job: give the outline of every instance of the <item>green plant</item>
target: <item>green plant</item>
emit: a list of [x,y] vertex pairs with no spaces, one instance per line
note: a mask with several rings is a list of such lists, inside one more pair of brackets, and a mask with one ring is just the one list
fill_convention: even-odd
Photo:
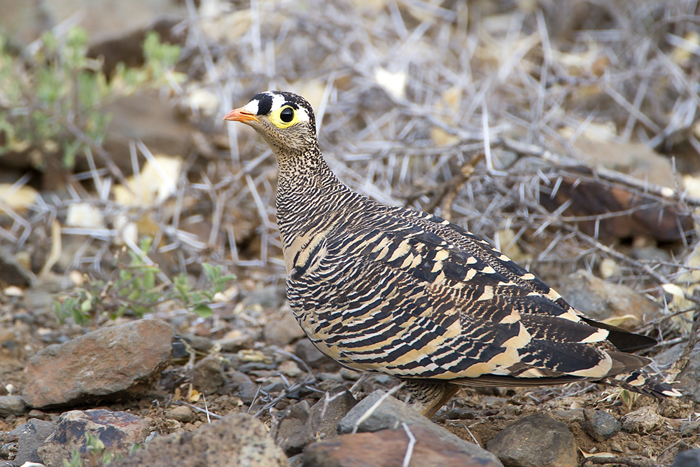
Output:
[[639,393],[633,393],[626,389],[621,389],[619,394],[620,398],[627,409],[627,410],[631,410],[632,407],[639,397]]
[[215,295],[224,291],[226,284],[235,278],[234,274],[224,275],[220,265],[214,266],[203,262],[202,266],[207,277],[212,284],[209,290],[194,291],[189,284],[187,277],[184,273],[179,275],[174,282],[176,298],[180,300],[186,308],[191,310],[200,316],[205,317],[210,317],[213,313],[208,304],[213,302]]
[[115,461],[121,460],[121,456],[111,451],[105,451],[105,444],[100,440],[99,435],[94,435],[90,432],[86,432],[85,437],[85,453],[88,454],[87,459],[83,459],[79,450],[76,449],[72,451],[70,460],[63,460],[64,467],[82,467],[86,461],[89,466],[99,466],[108,465]]
[[55,314],[61,323],[71,317],[76,324],[85,325],[104,316],[114,319],[129,311],[140,317],[155,307],[167,301],[176,300],[185,308],[203,317],[209,317],[213,313],[209,305],[213,301],[216,294],[224,291],[228,282],[235,279],[234,275],[224,273],[221,265],[213,266],[207,263],[202,264],[204,273],[211,285],[208,289],[196,290],[189,284],[188,276],[183,273],[179,275],[171,282],[160,279],[165,277],[157,266],[146,261],[146,255],[152,246],[152,240],[146,236],[139,245],[140,253],[128,250],[118,255],[114,267],[114,272],[108,280],[90,277],[85,282],[85,286],[77,289],[74,293],[54,302],[53,306]]
[[101,69],[101,62],[87,57],[88,39],[86,30],[77,27],[71,29],[60,39],[50,32],[43,33],[41,46],[29,60],[13,56],[7,51],[5,39],[0,36],[0,155],[11,151],[22,152],[31,148],[38,149],[30,159],[39,170],[47,167],[47,158],[60,153],[62,168],[73,169],[77,155],[89,142],[102,143],[111,116],[102,111],[103,105],[121,95],[127,95],[145,87],[161,86],[170,80],[183,81],[183,76],[172,71],[180,56],[179,46],[161,43],[155,31],[148,34],[144,43],[145,65],[139,69],[130,69],[121,64],[109,83]]

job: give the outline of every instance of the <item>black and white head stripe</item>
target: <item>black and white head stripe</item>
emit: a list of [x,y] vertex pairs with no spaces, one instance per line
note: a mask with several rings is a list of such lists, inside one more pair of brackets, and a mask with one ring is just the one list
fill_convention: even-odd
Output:
[[279,91],[267,91],[256,94],[244,108],[247,111],[259,116],[267,115],[273,110],[278,109],[286,105],[296,109],[300,122],[310,122],[313,129],[316,127],[315,118],[311,105],[302,97],[292,93]]

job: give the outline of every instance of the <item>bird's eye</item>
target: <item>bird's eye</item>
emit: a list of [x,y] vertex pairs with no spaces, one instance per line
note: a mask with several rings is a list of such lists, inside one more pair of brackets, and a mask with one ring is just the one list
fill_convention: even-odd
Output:
[[294,117],[294,112],[293,108],[289,107],[287,107],[282,110],[280,114],[280,118],[283,122],[288,123],[292,121]]

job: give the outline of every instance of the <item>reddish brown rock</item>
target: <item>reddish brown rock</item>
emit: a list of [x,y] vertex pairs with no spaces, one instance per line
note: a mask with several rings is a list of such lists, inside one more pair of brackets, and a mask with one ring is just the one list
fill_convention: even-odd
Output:
[[[346,434],[336,438],[311,444],[306,449],[303,456],[303,467],[401,467],[407,455],[410,439],[408,434],[402,427],[394,430],[385,430],[369,433]],[[484,450],[484,455],[479,455],[465,449],[464,446],[436,435],[434,431],[421,426],[410,426],[409,429],[416,441],[410,456],[410,466],[433,467],[496,467],[502,465]]]
[[114,412],[106,410],[94,410],[80,411],[76,410],[64,413],[60,418],[56,430],[38,450],[38,455],[47,467],[63,467],[63,459],[70,459],[74,450],[80,452],[83,459],[90,457],[90,453],[86,448],[86,434],[90,433],[98,438],[105,446],[104,452],[111,452],[125,456],[135,443],[143,443],[149,432],[150,423],[146,420],[126,412]]
[[138,393],[148,388],[151,382],[169,362],[173,330],[168,324],[152,319],[142,319],[131,323],[99,329],[64,344],[49,346],[30,359],[26,367],[27,383],[22,397],[28,406],[39,408],[89,402],[93,400],[111,397],[123,392]]

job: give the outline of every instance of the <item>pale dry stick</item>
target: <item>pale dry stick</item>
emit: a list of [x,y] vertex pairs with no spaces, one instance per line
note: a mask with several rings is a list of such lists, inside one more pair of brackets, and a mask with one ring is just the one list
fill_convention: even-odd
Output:
[[87,146],[84,151],[88,164],[90,173],[94,184],[97,191],[101,199],[105,200],[104,193],[103,182],[98,173],[91,150],[89,146]]
[[220,231],[220,226],[226,204],[226,191],[222,192],[214,192],[214,211],[212,214],[212,226],[209,237],[208,242],[210,246],[214,246]]
[[630,114],[652,131],[658,134],[664,131],[648,117],[637,108],[614,89],[609,84],[605,79],[601,83],[602,90],[613,99],[613,100]]
[[[31,223],[27,221],[8,206],[5,202],[0,199],[0,211],[2,211],[14,221],[12,227],[9,232],[3,228],[0,228],[0,232],[8,234],[6,237],[19,246],[23,245],[30,236],[32,229]],[[19,238],[15,234],[19,227],[15,227],[18,226],[25,228]]]
[[649,78],[645,77],[641,82],[637,90],[632,106],[635,112],[630,112],[623,131],[620,138],[625,143],[629,143],[635,123],[638,121],[637,115],[641,113],[641,105],[646,95],[649,83]]
[[[158,265],[152,261],[148,255],[127,236],[123,236],[122,240],[127,247],[132,250],[135,254],[139,255],[140,258],[146,265],[158,268]],[[160,280],[165,284],[172,286],[172,282],[160,269],[157,275]],[[65,233],[66,228],[61,231]]]
[[255,202],[261,222],[267,229],[271,229],[272,226],[266,211],[266,208],[257,190],[257,188],[252,178],[249,174],[245,174],[245,177],[248,187]]
[[136,144],[138,148],[154,169],[163,182],[167,187],[168,193],[172,193],[177,189],[176,183],[165,171],[157,160],[143,142],[139,140]]
[[543,62],[540,68],[540,74],[539,85],[536,90],[537,92],[537,99],[534,111],[533,121],[537,122],[537,126],[541,126],[541,122],[543,122],[545,99],[547,93],[546,88],[552,61],[552,54],[551,45],[547,28],[542,9],[537,9],[536,16],[538,31],[541,40],[543,55]]
[[576,228],[562,222],[562,227],[568,230],[575,232],[577,237],[599,250],[609,255],[634,267],[642,270],[660,284],[666,284],[671,282],[668,278],[652,269],[647,265],[640,262],[611,248],[604,245],[595,239],[581,232]]
[[406,422],[402,422],[402,426],[405,432],[409,439],[409,442],[407,446],[402,465],[402,467],[409,467],[412,455],[416,441],[415,437],[410,430]]
[[678,337],[676,338],[658,342],[656,345],[659,346],[670,346],[688,341],[689,337],[690,336],[681,336],[683,337]]
[[[683,351],[680,357],[673,365],[671,371],[677,375],[681,373],[686,368],[689,363],[691,355],[697,343],[700,342],[700,311],[693,314],[693,324]],[[696,311],[700,310],[700,307],[696,306],[695,309]],[[696,305],[699,301],[695,301]]]
[[250,0],[251,28],[250,26],[251,36],[251,40],[253,51],[253,64],[252,68],[255,73],[261,73],[261,66],[263,62],[262,45],[260,22],[260,13],[258,0]]
[[384,394],[366,411],[362,415],[356,422],[353,427],[352,434],[357,433],[360,425],[371,416],[374,412],[384,401],[402,388],[405,384],[405,382],[402,382],[396,386],[392,388]]
[[409,33],[406,27],[396,1],[394,0],[388,2],[390,15],[395,30],[401,40],[405,40]]
[[70,120],[65,120],[62,122],[70,132],[81,142],[92,148],[96,153],[105,163],[109,171],[131,192],[131,188],[128,183],[125,176],[113,160],[110,154],[100,145],[93,140],[88,136]]
[[580,136],[595,118],[596,116],[595,112],[590,112],[584,121],[579,124],[576,128],[573,134],[567,141],[568,145],[573,145],[577,140]]
[[202,396],[205,408],[204,406],[204,408],[207,418],[207,423],[211,423],[210,413],[208,409],[206,398],[206,396],[203,392],[202,395]]
[[480,443],[478,441],[469,428],[469,427],[466,426],[466,424],[462,424],[462,425],[468,433],[474,442],[477,446],[481,447]]
[[172,401],[173,406],[174,405],[184,405],[190,407],[190,408],[200,412],[206,413],[208,421],[212,417],[216,419],[220,419],[223,418],[222,416],[209,411],[208,409],[203,409],[193,404],[187,402],[185,401],[179,400],[177,401]]
[[485,155],[484,153],[479,153],[466,163],[460,168],[460,173],[449,183],[448,188],[444,196],[444,200],[441,207],[441,213],[446,220],[451,220],[452,216],[452,206],[458,193],[474,172],[477,164],[484,159]]
[[[257,399],[261,391],[261,387],[258,383],[257,388],[257,389],[253,399],[251,402],[250,406],[248,407],[247,414],[249,414]],[[262,411],[261,411],[257,413],[262,413]]]
[[319,108],[317,113],[316,120],[316,129],[317,135],[320,135],[323,120],[334,84],[336,73],[334,69],[329,75],[327,79],[326,84]]
[[697,107],[700,107],[700,97],[693,85],[689,82],[684,73],[677,64],[672,61],[668,56],[659,49],[657,44],[654,44],[654,49],[659,57],[661,62],[669,71],[672,76],[680,83],[681,87],[685,90],[689,97],[695,101]]
[[617,457],[607,457],[603,458],[599,457],[589,457],[584,460],[584,465],[589,462],[593,464],[602,465],[600,464],[625,465],[632,467],[657,467],[658,465],[652,460],[643,458]]
[[[275,406],[279,401],[286,397],[289,393],[306,386],[312,383],[315,379],[312,375],[304,380],[296,383],[281,391],[280,395],[276,397],[268,402],[257,412],[253,415],[256,417],[260,416],[261,414]],[[256,400],[254,399],[248,411],[249,413]],[[260,393],[260,386],[258,386],[259,391]],[[266,395],[266,397],[270,395]]]
[[325,418],[325,414],[327,410],[329,403],[334,401],[336,399],[345,395],[348,391],[344,390],[332,396],[329,396],[329,392],[326,392],[323,398],[323,407],[320,416],[321,421]]
[[231,260],[233,264],[237,264],[239,260],[238,250],[235,237],[233,224],[229,223],[226,227],[228,238],[229,244],[231,251]]

